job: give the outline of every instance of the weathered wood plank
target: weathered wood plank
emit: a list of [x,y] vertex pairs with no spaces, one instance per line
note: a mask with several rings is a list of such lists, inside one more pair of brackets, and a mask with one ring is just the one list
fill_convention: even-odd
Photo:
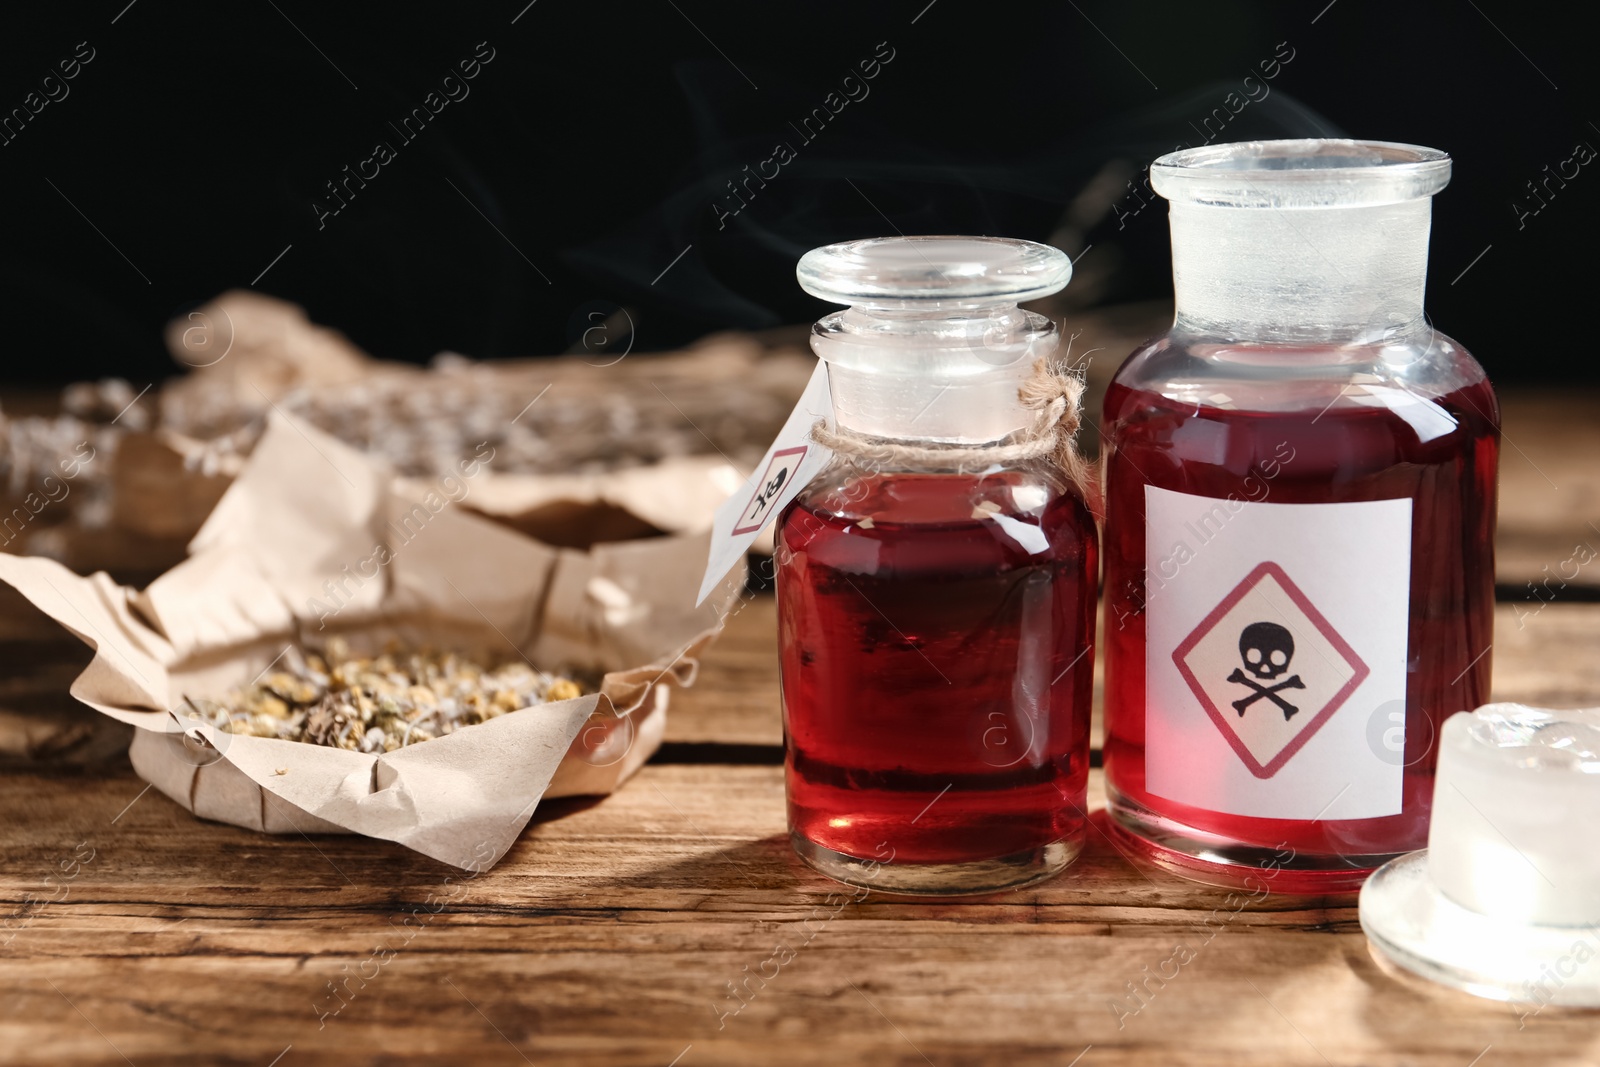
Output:
[[[37,773],[0,779],[6,869],[0,889],[9,911],[82,841],[95,850],[57,900],[34,907],[0,953],[0,1062],[267,1063],[291,1044],[289,1064],[382,1057],[385,1062],[461,1062],[682,1063],[1067,1063],[1092,1044],[1091,1063],[1420,1064],[1461,1067],[1493,1044],[1496,1062],[1577,1062],[1600,1054],[1593,1017],[1544,1013],[1525,1022],[1504,1007],[1385,976],[1370,960],[1346,902],[1278,896],[1241,909],[1223,893],[1131,867],[1097,832],[1079,865],[1048,884],[980,901],[924,903],[871,895],[853,902],[797,863],[783,839],[782,773],[775,768],[648,767],[626,790],[600,804],[568,803],[530,829],[501,865],[475,880],[381,842],[335,837],[271,839],[195,820],[124,772],[108,779]],[[1169,964],[1181,944],[1194,958]]]
[[[666,736],[671,741],[778,745],[783,741],[777,667],[776,609],[771,595],[754,598],[732,617],[724,634],[705,661],[695,688],[674,694]],[[1600,705],[1600,604],[1535,601],[1500,605],[1497,610],[1492,699],[1559,707]],[[1103,656],[1097,648],[1092,743],[1098,750],[1103,740]]]
[[[674,693],[667,726],[666,741],[699,746],[778,746],[783,742],[777,667],[776,607],[772,595],[759,595],[743,603],[704,662],[695,687]],[[0,642],[0,766],[35,760],[82,763],[100,760],[127,737],[125,729],[80,706],[65,693],[71,680],[87,661],[88,653],[73,639]],[[1600,704],[1600,604],[1532,601],[1501,604],[1497,611],[1492,695],[1494,699],[1560,707]],[[1099,749],[1103,738],[1103,660],[1097,649],[1092,744]],[[698,753],[701,758],[716,759],[715,749]]]
[[1550,707],[1590,707],[1600,705],[1600,604],[1535,603],[1531,604],[1502,604],[1497,611],[1491,693],[1493,698]]
[[1497,581],[1534,601],[1560,598],[1569,588],[1600,589],[1600,391],[1579,389],[1559,392],[1509,391],[1502,398],[1503,426],[1497,548]]
[[668,742],[777,745],[782,743],[781,706],[778,678],[776,599],[771,593],[747,597],[736,602],[724,630],[702,662],[694,687],[673,692],[665,735]]

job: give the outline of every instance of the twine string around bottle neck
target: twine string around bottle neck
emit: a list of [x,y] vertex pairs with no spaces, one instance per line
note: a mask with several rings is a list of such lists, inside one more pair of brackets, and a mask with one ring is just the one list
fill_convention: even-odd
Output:
[[1093,464],[1076,448],[1075,438],[1082,416],[1083,378],[1041,359],[1019,390],[1019,400],[1035,414],[1030,426],[1016,431],[1000,442],[972,445],[923,444],[868,435],[818,419],[810,433],[810,438],[833,452],[868,465],[892,469],[924,466],[945,467],[967,472],[1049,457],[1078,491],[1097,517],[1102,514],[1099,492],[1099,481]]

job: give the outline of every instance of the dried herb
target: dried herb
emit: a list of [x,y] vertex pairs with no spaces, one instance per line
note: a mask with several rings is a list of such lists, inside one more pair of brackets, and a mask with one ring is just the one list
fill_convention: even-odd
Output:
[[345,641],[335,636],[319,653],[290,646],[275,664],[251,684],[234,689],[220,700],[185,697],[185,704],[194,716],[226,732],[296,741],[371,753],[386,752],[447,734],[459,728],[542,703],[573,698],[594,691],[573,678],[536,669],[520,659],[488,667],[458,653],[427,650],[406,651],[392,642],[380,656],[353,657]]

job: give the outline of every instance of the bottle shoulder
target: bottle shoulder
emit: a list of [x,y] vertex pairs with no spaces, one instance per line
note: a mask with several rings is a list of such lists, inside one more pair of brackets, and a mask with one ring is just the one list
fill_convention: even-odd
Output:
[[1394,407],[1466,396],[1485,421],[1498,428],[1498,404],[1482,367],[1466,348],[1442,332],[1426,329],[1411,337],[1368,345],[1269,345],[1219,341],[1174,331],[1155,337],[1136,348],[1118,369],[1104,404],[1105,422],[1114,424],[1154,398],[1193,408],[1215,407],[1252,412],[1287,413],[1345,408]]
[[1005,569],[1042,562],[1092,559],[1099,548],[1096,522],[1081,494],[1053,471],[1032,466],[977,474],[853,471],[850,464],[838,464],[799,494],[779,519],[776,539],[781,557],[804,551],[824,560],[843,554],[889,552],[903,562],[920,552],[939,552],[958,544],[965,561]]
[[1052,463],[1042,459],[980,472],[960,472],[948,470],[879,470],[836,455],[795,498],[795,505],[853,522],[862,519],[913,524],[982,521],[988,514],[1024,515],[1041,513],[1062,501],[1084,504],[1083,493]]

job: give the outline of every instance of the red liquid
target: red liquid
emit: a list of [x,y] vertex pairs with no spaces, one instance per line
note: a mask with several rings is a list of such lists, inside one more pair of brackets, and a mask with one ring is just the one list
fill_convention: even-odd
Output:
[[[1489,690],[1493,611],[1493,546],[1499,413],[1490,385],[1482,380],[1435,400],[1459,422],[1456,430],[1423,444],[1412,428],[1389,409],[1335,404],[1340,383],[1286,383],[1306,390],[1304,410],[1270,413],[1199,407],[1114,383],[1105,400],[1108,500],[1105,591],[1107,656],[1105,768],[1114,816],[1143,824],[1157,843],[1122,832],[1130,845],[1203,879],[1231,883],[1259,862],[1251,851],[1295,855],[1272,880],[1273,888],[1294,893],[1355,889],[1368,871],[1391,855],[1425,847],[1439,729],[1446,717],[1486,702]],[[1409,638],[1402,812],[1396,816],[1346,821],[1276,820],[1210,812],[1154,795],[1145,789],[1145,485],[1223,499],[1268,465],[1283,441],[1295,451],[1269,484],[1272,503],[1318,503],[1410,498],[1413,502]],[[1200,852],[1246,866],[1234,868],[1195,857]],[[1204,442],[1204,456],[1185,449],[1185,442]]]
[[[1076,496],[1049,499],[1032,475],[890,474],[853,481],[843,517],[817,504],[831,495],[812,487],[788,508],[779,525],[777,582],[790,827],[809,841],[848,856],[898,864],[947,864],[996,859],[1083,836],[1093,664],[1095,541],[1093,520]],[[999,519],[973,519],[974,504],[997,505]],[[1029,512],[1017,507],[1017,499],[1042,505]]]

